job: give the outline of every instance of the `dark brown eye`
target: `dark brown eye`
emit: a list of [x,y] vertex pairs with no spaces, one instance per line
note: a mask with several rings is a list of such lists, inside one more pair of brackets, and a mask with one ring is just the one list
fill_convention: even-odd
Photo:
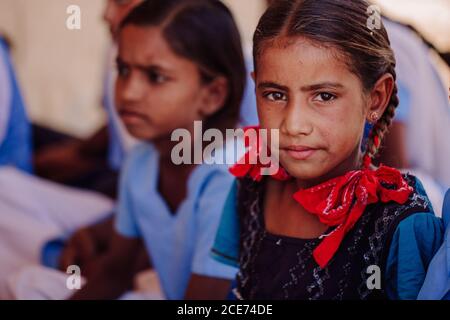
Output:
[[150,82],[154,84],[160,84],[164,83],[167,79],[167,78],[158,72],[151,70],[147,72],[147,77]]
[[271,92],[267,93],[263,96],[272,101],[285,101],[287,99],[285,94],[281,92]]
[[126,65],[122,64],[119,63],[117,66],[118,76],[122,78],[123,78],[127,77],[130,73],[130,67],[129,69]]
[[337,97],[335,95],[327,92],[322,92],[318,94],[317,93],[316,100],[323,102],[328,102],[333,100]]

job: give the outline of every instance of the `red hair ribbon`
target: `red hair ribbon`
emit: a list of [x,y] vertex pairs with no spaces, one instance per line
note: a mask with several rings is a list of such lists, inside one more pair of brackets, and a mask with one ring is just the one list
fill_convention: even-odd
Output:
[[[293,195],[294,199],[309,212],[317,216],[322,223],[330,227],[337,227],[329,234],[324,236],[320,244],[314,249],[313,256],[315,260],[321,268],[325,268],[336,252],[345,236],[353,227],[362,215],[368,205],[381,201],[385,203],[392,201],[402,204],[406,202],[413,190],[403,178],[398,170],[386,166],[382,166],[375,171],[367,169],[351,171],[344,175],[307,189],[301,189]],[[248,164],[247,160],[251,152],[258,152],[258,148],[250,146],[249,150],[242,160],[229,170],[235,177],[243,177],[248,175],[258,182],[262,179],[261,170],[264,166],[258,164]],[[291,177],[285,170],[281,168],[272,178],[279,180],[287,180]],[[389,185],[388,189],[383,184]]]
[[[259,140],[259,135],[257,135],[257,139],[253,141],[250,139],[248,135],[245,135],[245,147],[248,147],[247,152],[237,163],[229,169],[230,173],[236,177],[240,178],[244,177],[248,175],[255,181],[261,181],[264,168],[268,168],[272,165],[271,163],[264,165],[259,162],[259,157],[262,148],[262,144]],[[277,180],[286,180],[290,178],[286,171],[280,166],[275,174],[271,175],[271,177]],[[253,126],[244,128],[244,132],[245,134],[250,130],[254,130],[259,133],[259,126]],[[257,163],[252,164],[252,161]]]

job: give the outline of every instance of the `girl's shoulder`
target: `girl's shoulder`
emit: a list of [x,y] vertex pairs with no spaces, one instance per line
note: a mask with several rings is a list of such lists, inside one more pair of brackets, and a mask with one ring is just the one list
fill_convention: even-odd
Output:
[[[371,210],[376,219],[381,219],[384,221],[391,221],[386,226],[388,230],[388,239],[392,239],[399,230],[408,230],[413,232],[425,229],[432,225],[439,225],[442,223],[440,218],[436,217],[430,200],[420,180],[416,176],[409,174],[402,174],[403,177],[409,186],[413,189],[406,202],[401,204],[393,201],[385,203],[380,202],[374,206],[374,210]],[[415,226],[414,230],[409,227],[405,227],[409,225],[413,225]]]
[[407,173],[404,177],[408,183],[414,190],[407,202],[403,205],[398,205],[392,209],[401,211],[396,220],[390,227],[385,253],[386,255],[386,274],[387,292],[390,299],[416,299],[424,279],[426,272],[431,261],[442,243],[444,234],[444,227],[442,219],[435,216],[433,208],[424,188],[420,180],[416,177]]

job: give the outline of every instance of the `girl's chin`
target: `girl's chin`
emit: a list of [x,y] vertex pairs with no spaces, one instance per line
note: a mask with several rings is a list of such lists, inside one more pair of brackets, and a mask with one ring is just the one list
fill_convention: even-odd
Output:
[[318,179],[323,176],[326,172],[321,168],[317,167],[317,164],[300,164],[296,163],[298,164],[287,164],[283,166],[285,169],[289,174],[291,176],[296,179],[304,181],[313,181]]
[[150,141],[154,139],[157,135],[152,132],[147,131],[149,130],[144,130],[140,127],[142,126],[133,126],[127,125],[126,128],[128,133],[134,138],[140,140],[146,141]]

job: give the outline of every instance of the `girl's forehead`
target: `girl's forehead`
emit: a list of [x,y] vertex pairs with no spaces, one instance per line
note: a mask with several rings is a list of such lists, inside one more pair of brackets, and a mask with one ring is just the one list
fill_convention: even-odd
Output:
[[341,72],[345,70],[349,71],[347,67],[347,60],[344,54],[338,49],[330,45],[323,45],[315,41],[302,37],[278,37],[270,41],[267,41],[263,46],[257,58],[257,67],[258,71],[267,68],[292,68],[292,70],[303,69],[325,68],[328,70],[335,69]]
[[337,60],[336,62],[339,63],[345,62],[346,58],[345,54],[339,49],[337,47],[330,44],[321,43],[315,40],[312,40],[306,37],[300,36],[279,36],[265,42],[262,47],[261,55],[265,53],[269,49],[276,51],[280,54],[281,53],[295,55],[300,57],[315,56],[322,59]]
[[131,60],[136,63],[143,64],[150,64],[155,63],[164,65],[169,69],[173,66],[190,62],[176,54],[172,49],[164,37],[159,27],[140,27],[131,25],[124,28],[119,39],[119,51],[122,58],[127,60]]
[[349,67],[349,60],[336,48],[319,44],[306,38],[290,38],[280,39],[275,42],[265,44],[262,48],[256,62],[256,79],[258,83],[276,83],[291,88],[291,89],[315,85],[321,83],[338,83],[347,88],[355,88],[360,89],[361,85],[359,78]]

